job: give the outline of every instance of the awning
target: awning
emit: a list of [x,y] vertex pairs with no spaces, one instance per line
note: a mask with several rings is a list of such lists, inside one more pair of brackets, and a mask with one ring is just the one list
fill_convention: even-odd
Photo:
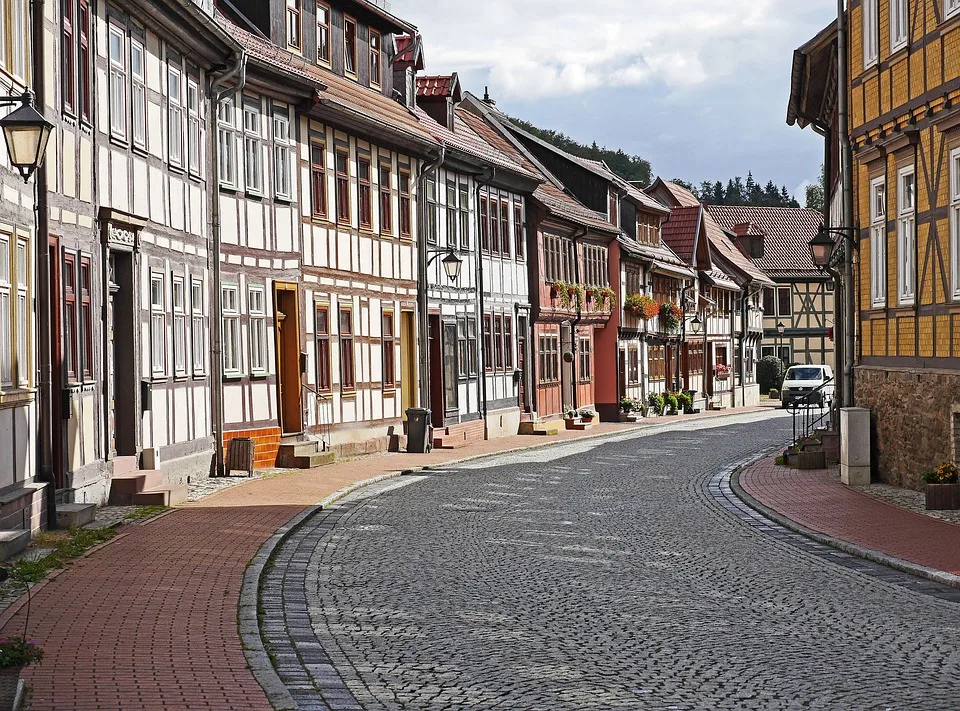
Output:
[[651,267],[653,271],[660,272],[683,278],[695,278],[695,274],[692,270],[680,265],[675,265],[655,260],[652,263]]

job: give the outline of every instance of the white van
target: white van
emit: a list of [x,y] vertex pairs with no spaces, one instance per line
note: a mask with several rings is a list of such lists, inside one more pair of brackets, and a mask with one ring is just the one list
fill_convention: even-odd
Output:
[[809,398],[809,405],[823,406],[831,402],[834,398],[835,386],[834,375],[831,367],[826,365],[796,365],[789,368],[786,373],[781,388],[781,397],[782,405],[785,409],[793,404],[802,405],[798,401],[805,397],[810,393],[819,389],[817,393]]

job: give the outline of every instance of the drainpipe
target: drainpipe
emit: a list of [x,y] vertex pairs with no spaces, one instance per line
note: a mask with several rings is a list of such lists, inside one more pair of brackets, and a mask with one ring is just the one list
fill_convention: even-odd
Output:
[[[212,149],[212,161],[209,173],[212,198],[210,228],[213,246],[207,262],[211,263],[213,299],[212,297],[211,333],[212,343],[210,363],[211,381],[211,403],[214,429],[215,447],[214,476],[224,476],[224,425],[222,347],[221,247],[219,149],[217,125],[219,102],[242,91],[246,81],[247,54],[243,49],[235,54],[236,62],[225,73],[211,82],[207,93],[211,103],[213,128],[209,132]],[[232,88],[225,88],[225,84],[236,77],[238,83]]]
[[[53,451],[54,424],[53,419],[52,398],[60,395],[52,393],[53,347],[51,335],[52,318],[51,289],[51,270],[48,241],[49,223],[48,194],[49,188],[46,169],[42,167],[35,172],[34,181],[35,201],[35,242],[37,269],[36,282],[38,331],[39,391],[37,400],[38,418],[37,444],[39,465],[36,475],[39,480],[48,484],[46,492],[47,524],[49,529],[56,529],[56,479]],[[45,0],[31,0],[32,58],[32,79],[35,107],[41,114],[45,114],[45,50],[43,26]]]
[[420,372],[419,407],[430,410],[430,387],[428,294],[427,274],[428,262],[428,248],[424,226],[426,213],[425,186],[427,177],[438,170],[445,163],[446,149],[441,145],[436,159],[421,166],[417,177],[418,259],[417,300],[420,320],[419,329]]
[[[841,144],[841,156],[843,209],[842,226],[848,230],[852,229],[854,212],[852,149],[849,132],[848,63],[847,19],[844,0],[838,0],[838,127]],[[844,288],[843,296],[844,316],[843,349],[844,362],[843,369],[844,374],[842,407],[852,407],[854,403],[853,373],[854,375],[855,317],[853,293],[853,252],[852,243],[848,242],[844,247]]]
[[[480,235],[482,227],[479,206],[481,188],[488,186],[496,177],[496,168],[485,168],[483,172],[475,181],[475,211],[477,228],[476,233],[477,240],[476,249],[477,257],[476,268],[477,290],[478,295],[477,304],[479,314],[477,319],[478,337],[482,336],[483,322],[485,311],[484,288],[483,256],[480,243]],[[478,396],[480,400],[480,408],[486,430],[486,420],[488,412],[486,372],[484,367],[479,368]],[[483,351],[479,347],[478,352]]]

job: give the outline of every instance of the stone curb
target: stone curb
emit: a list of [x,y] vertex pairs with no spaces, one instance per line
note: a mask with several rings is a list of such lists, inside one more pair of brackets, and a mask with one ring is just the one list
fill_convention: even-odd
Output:
[[860,546],[816,531],[800,524],[759,502],[743,489],[739,480],[742,472],[765,455],[761,453],[752,461],[737,468],[730,477],[730,486],[735,495],[748,506],[780,525],[816,542],[893,569],[951,587],[960,589],[960,576],[924,566],[892,556],[880,551]]
[[[296,711],[297,704],[276,672],[264,646],[259,627],[258,607],[260,587],[264,572],[279,547],[303,525],[316,515],[338,501],[361,489],[392,479],[502,455],[624,435],[671,425],[685,420],[678,418],[669,422],[631,427],[612,432],[600,433],[558,441],[552,440],[526,446],[475,455],[445,462],[389,472],[355,483],[337,491],[295,516],[265,541],[258,552],[248,565],[243,578],[238,609],[238,626],[243,650],[249,669],[264,691],[269,701],[276,711]],[[707,415],[695,419],[707,420],[746,414],[761,411],[760,409],[721,411],[714,415]]]

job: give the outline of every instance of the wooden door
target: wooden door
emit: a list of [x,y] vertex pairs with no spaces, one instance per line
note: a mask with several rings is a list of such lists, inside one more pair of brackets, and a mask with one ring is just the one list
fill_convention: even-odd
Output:
[[430,315],[429,320],[429,366],[430,388],[430,407],[432,415],[432,422],[434,427],[444,427],[444,397],[442,363],[442,344],[441,323],[439,315]]
[[403,410],[402,417],[406,421],[406,410],[416,406],[418,381],[417,376],[417,367],[415,321],[415,314],[411,311],[402,311],[401,315],[400,330],[401,364],[401,401]]
[[297,434],[303,431],[302,394],[300,342],[299,295],[298,284],[274,282],[274,322],[277,369],[278,417],[282,434]]

